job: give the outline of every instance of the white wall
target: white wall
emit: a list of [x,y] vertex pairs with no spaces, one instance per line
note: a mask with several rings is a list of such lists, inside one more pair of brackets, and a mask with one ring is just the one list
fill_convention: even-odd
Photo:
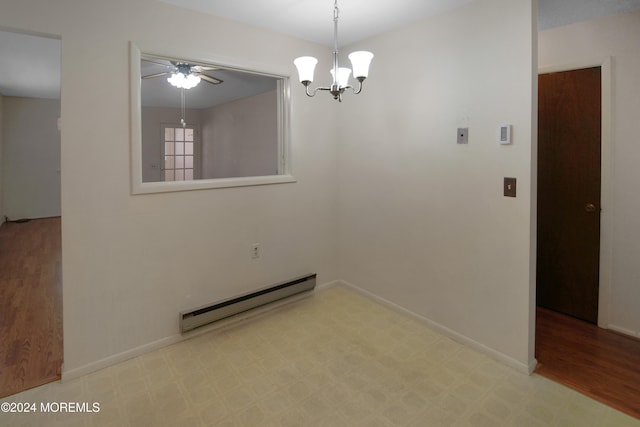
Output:
[[[0,27],[62,36],[62,173],[64,333],[64,376],[68,378],[170,340],[178,334],[178,312],[309,272],[316,272],[320,283],[336,279],[336,159],[334,127],[318,123],[316,117],[333,117],[335,104],[321,99],[302,103],[303,90],[292,90],[292,171],[298,182],[289,184],[131,196],[130,192],[129,137],[129,40],[133,40],[145,51],[214,62],[224,57],[254,69],[264,66],[292,74],[296,72],[291,59],[304,54],[330,58],[330,50],[310,43],[167,5],[153,0],[68,0],[64,2],[43,2],[39,0],[0,0]],[[250,247],[253,242],[261,243],[262,259],[251,260]],[[175,28],[190,28],[176,33]]]
[[202,142],[202,162],[203,178],[215,178],[274,175],[278,173],[278,153],[277,100],[276,91],[271,91],[231,102],[203,111]]
[[610,173],[611,181],[603,191],[609,191],[610,201],[603,200],[603,220],[608,219],[613,225],[608,250],[611,254],[610,271],[601,287],[609,285],[608,317],[606,327],[640,337],[640,265],[638,261],[640,249],[640,194],[637,189],[640,173],[637,164],[640,157],[640,146],[638,137],[640,130],[640,52],[637,45],[640,40],[640,12],[631,12],[544,31],[539,34],[539,65],[541,69],[586,64],[599,65],[612,56],[613,83],[612,104],[613,110],[612,129],[613,141],[609,149],[612,154],[610,165],[603,165]]
[[13,97],[4,97],[3,156],[3,198],[4,214],[11,220],[23,218],[39,218],[57,216],[61,214],[60,201],[61,197],[60,182],[60,136],[57,125],[57,120],[60,115],[60,100]]
[[[527,370],[534,361],[531,324],[533,313],[531,254],[532,211],[532,126],[535,59],[535,9],[529,0],[480,0],[450,13],[358,44],[347,51],[363,48],[375,52],[370,78],[360,96],[346,95],[340,109],[344,109],[339,126],[339,219],[340,275],[350,283],[420,315],[471,344],[481,347],[520,369]],[[497,142],[499,124],[513,124],[513,146],[500,146]],[[518,177],[518,198],[503,198],[503,177]],[[469,145],[456,145],[456,127],[469,127]]]
[[[163,180],[162,175],[162,168],[163,164],[162,153],[162,142],[164,139],[162,132],[162,124],[173,124],[180,127],[181,108],[153,107],[142,107],[141,115],[142,125],[142,157],[143,161],[142,170],[142,178],[143,182],[158,182]],[[201,127],[201,109],[185,109],[185,119],[188,124],[194,126],[199,131]]]

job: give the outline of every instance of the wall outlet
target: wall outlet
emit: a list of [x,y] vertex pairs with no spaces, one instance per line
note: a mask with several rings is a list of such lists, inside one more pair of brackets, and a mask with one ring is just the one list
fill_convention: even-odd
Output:
[[468,138],[469,128],[458,128],[457,131],[457,144],[468,144]]
[[251,247],[251,258],[255,260],[256,259],[260,259],[261,256],[260,245],[259,243],[253,243]]

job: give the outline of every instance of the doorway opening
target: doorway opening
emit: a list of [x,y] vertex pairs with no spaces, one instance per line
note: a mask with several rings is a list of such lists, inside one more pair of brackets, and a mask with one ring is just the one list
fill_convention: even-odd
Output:
[[0,199],[0,344],[0,398],[60,379],[63,359],[61,247],[61,178],[60,95],[60,39],[0,30],[0,66],[3,71],[0,81]]
[[572,316],[596,325],[598,316],[600,248],[601,174],[601,66],[542,74],[538,77],[538,147],[537,274],[536,301],[539,306]]
[[637,403],[640,395],[640,341],[609,330],[609,293],[611,264],[612,206],[610,182],[611,170],[611,59],[578,66],[541,70],[539,78],[538,143],[538,177],[537,300],[535,350],[538,365],[536,372],[633,416],[640,418],[640,407]]

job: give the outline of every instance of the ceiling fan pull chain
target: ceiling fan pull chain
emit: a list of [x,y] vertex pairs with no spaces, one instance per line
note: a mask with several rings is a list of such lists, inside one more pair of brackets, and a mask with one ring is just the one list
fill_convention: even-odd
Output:
[[187,127],[186,126],[185,117],[185,89],[183,88],[181,88],[181,123],[183,128]]

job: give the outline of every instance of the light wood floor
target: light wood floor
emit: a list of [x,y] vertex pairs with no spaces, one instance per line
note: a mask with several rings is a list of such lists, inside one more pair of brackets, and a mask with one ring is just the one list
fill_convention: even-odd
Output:
[[63,357],[62,334],[61,234],[61,219],[57,217],[29,221],[24,223],[6,223],[0,226],[0,398],[59,379]]
[[623,412],[640,419],[640,341],[598,327],[574,318],[539,307],[537,311],[536,334],[536,357],[539,363],[536,372],[541,375],[565,385]]

